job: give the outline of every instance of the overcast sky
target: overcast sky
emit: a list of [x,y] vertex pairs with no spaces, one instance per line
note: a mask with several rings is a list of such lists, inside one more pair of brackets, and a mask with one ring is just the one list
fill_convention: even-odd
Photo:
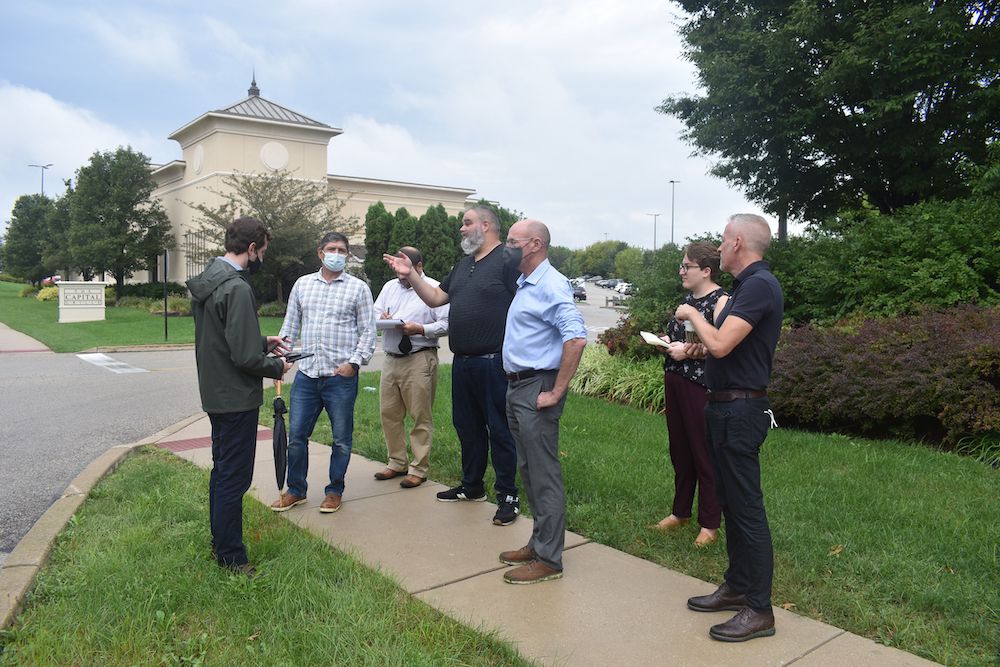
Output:
[[681,123],[654,110],[666,95],[695,92],[694,68],[682,58],[677,28],[683,16],[677,4],[659,0],[550,0],[544,3],[515,0],[500,3],[345,0],[285,0],[280,3],[97,0],[89,2],[2,2],[0,18],[0,225],[5,225],[16,197],[39,191],[41,170],[27,165],[53,163],[45,175],[45,192],[53,196],[93,152],[129,144],[159,164],[182,157],[179,145],[165,137],[206,111],[222,108],[245,98],[254,67],[262,97],[345,131],[329,143],[329,173],[473,188],[479,195],[549,224],[554,243],[577,249],[609,237],[646,249],[653,246],[653,213],[659,213],[656,240],[659,246],[671,239],[671,179],[676,180],[674,240],[705,231],[721,231],[728,213],[759,210],[735,189],[708,174],[709,164],[680,139]]

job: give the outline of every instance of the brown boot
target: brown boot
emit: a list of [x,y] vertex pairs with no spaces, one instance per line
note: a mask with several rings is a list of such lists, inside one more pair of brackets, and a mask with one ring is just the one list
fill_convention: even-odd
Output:
[[729,588],[728,584],[724,582],[716,591],[709,595],[692,597],[688,599],[687,604],[688,608],[695,611],[704,612],[711,612],[727,610],[738,611],[747,605],[745,594],[736,594]]
[[337,511],[341,508],[342,500],[342,496],[331,493],[328,493],[318,509],[322,513],[333,513]]
[[552,568],[538,560],[534,560],[529,563],[509,570],[503,574],[504,581],[511,584],[531,584],[551,580],[558,579],[563,576],[563,571]]
[[288,492],[283,492],[278,499],[271,504],[270,507],[274,512],[285,512],[296,506],[307,502],[307,498],[294,495]]
[[718,641],[733,642],[740,642],[759,637],[775,635],[774,618],[773,613],[756,611],[749,607],[743,607],[733,618],[724,623],[715,625],[710,628],[710,637]]
[[516,550],[502,552],[499,556],[500,562],[509,565],[521,565],[529,563],[537,559],[537,554],[529,545]]

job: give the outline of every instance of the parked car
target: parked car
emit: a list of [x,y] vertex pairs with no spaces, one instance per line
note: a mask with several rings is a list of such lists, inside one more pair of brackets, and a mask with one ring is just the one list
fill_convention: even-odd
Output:
[[576,285],[573,289],[573,295],[574,301],[582,301],[587,299],[587,293],[585,288],[581,285]]
[[605,287],[613,290],[621,282],[617,279],[609,279],[605,281]]
[[614,290],[622,294],[627,294],[627,290],[631,288],[631,284],[623,281],[614,286]]

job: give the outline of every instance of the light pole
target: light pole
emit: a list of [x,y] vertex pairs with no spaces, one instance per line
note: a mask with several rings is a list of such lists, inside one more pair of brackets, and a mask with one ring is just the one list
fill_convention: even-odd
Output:
[[41,194],[44,195],[44,172],[54,164],[51,163],[43,165],[37,164],[30,164],[27,166],[35,168],[40,168],[41,172]]
[[668,180],[671,185],[671,244],[674,245],[674,217],[675,185],[681,181],[678,180]]
[[656,249],[656,226],[657,218],[662,214],[658,213],[647,213],[646,215],[653,217],[654,224],[653,245],[653,251],[657,250]]

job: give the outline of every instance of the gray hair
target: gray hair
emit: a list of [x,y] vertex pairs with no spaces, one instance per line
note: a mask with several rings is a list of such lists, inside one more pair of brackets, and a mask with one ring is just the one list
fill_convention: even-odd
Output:
[[763,256],[771,244],[771,229],[766,219],[756,214],[741,214],[730,215],[728,222],[736,226],[744,239],[749,249]]

